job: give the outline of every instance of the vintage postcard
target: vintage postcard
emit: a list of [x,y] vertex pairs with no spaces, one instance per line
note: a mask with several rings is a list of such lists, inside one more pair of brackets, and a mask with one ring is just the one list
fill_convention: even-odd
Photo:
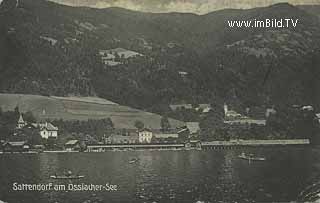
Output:
[[189,203],[320,202],[320,0],[0,0],[0,203]]

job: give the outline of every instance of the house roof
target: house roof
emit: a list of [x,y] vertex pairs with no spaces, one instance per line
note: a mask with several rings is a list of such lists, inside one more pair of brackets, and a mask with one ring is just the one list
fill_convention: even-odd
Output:
[[176,133],[155,133],[154,136],[156,138],[177,138],[180,136]]
[[46,123],[42,124],[39,124],[41,130],[44,130],[45,129],[49,131],[58,131],[58,127],[56,127],[50,123]]
[[193,109],[192,104],[172,104],[168,106],[173,110],[177,110],[175,109],[180,108],[184,107],[186,109],[192,109],[192,107]]
[[136,135],[130,136],[116,135],[112,135],[110,138],[114,141],[124,141],[128,140],[126,141],[133,140],[138,140],[138,136]]
[[142,128],[144,129],[141,129],[137,132],[143,132],[148,131],[146,132],[151,132],[153,131],[147,128]]
[[185,131],[189,131],[189,132],[191,131],[187,128],[183,128],[181,129],[177,132],[178,134],[184,132]]
[[200,130],[199,122],[186,122],[186,125],[189,130],[191,134],[196,133]]
[[64,144],[67,145],[74,145],[78,143],[80,141],[76,140],[70,140],[66,143]]
[[12,146],[22,146],[26,144],[26,142],[24,141],[18,141],[14,142],[8,142],[4,143],[4,145],[8,144]]

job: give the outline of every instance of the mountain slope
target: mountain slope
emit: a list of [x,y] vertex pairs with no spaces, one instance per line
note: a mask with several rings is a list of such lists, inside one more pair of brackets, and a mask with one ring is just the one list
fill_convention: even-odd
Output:
[[[184,101],[192,103],[222,101],[242,107],[254,105],[289,104],[319,104],[318,78],[320,26],[319,18],[302,8],[286,4],[277,4],[269,7],[244,10],[229,9],[202,15],[172,13],[164,14],[141,13],[118,8],[98,9],[69,7],[42,0],[20,0],[18,5],[14,0],[4,0],[0,8],[0,72],[0,91],[5,92],[66,96],[70,95],[97,96],[109,99],[118,103],[159,112],[168,111],[162,105]],[[228,20],[250,20],[268,18],[288,18],[299,19],[298,27],[294,28],[262,28],[252,29],[230,28],[226,25]],[[121,48],[141,53],[142,57],[124,60],[115,67],[104,66],[101,62],[100,50],[109,50]],[[182,76],[180,72],[186,72],[188,76]]]
[[[160,122],[161,124],[161,116],[124,106],[105,100],[97,98],[69,97],[49,97],[33,95],[17,94],[0,94],[0,106],[3,111],[13,111],[16,106],[18,106],[21,112],[31,111],[39,121],[48,119],[52,120],[56,119],[71,120],[78,120],[99,119],[110,118],[117,129],[135,129],[134,125],[136,120],[142,121],[145,125],[147,127],[154,129],[161,129]],[[172,119],[168,119],[173,128],[182,127],[185,123]]]

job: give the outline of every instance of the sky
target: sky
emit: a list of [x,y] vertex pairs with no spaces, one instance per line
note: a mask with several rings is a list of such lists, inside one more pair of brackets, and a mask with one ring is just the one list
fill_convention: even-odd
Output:
[[273,4],[277,3],[286,2],[293,4],[320,4],[320,0],[49,0],[55,2],[73,6],[87,6],[97,8],[120,7],[132,10],[142,11],[147,12],[186,12],[191,13],[204,14],[213,11],[228,8],[241,8],[245,9],[255,7],[267,6]]
[[[71,6],[84,6],[96,8],[120,7],[132,10],[147,12],[163,13],[170,12],[181,12],[188,13],[205,14],[217,10],[228,8],[246,9],[256,7],[261,7],[283,2],[285,2],[296,5],[300,4],[311,5],[320,5],[320,0],[47,0],[54,2]],[[2,0],[0,0],[1,4]]]

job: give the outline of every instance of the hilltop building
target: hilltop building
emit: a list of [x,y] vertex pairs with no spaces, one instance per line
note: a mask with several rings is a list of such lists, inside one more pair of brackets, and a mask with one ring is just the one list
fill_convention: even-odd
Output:
[[242,118],[242,115],[236,112],[237,111],[230,110],[228,109],[228,105],[226,104],[224,104],[224,110],[225,120],[229,120]]

